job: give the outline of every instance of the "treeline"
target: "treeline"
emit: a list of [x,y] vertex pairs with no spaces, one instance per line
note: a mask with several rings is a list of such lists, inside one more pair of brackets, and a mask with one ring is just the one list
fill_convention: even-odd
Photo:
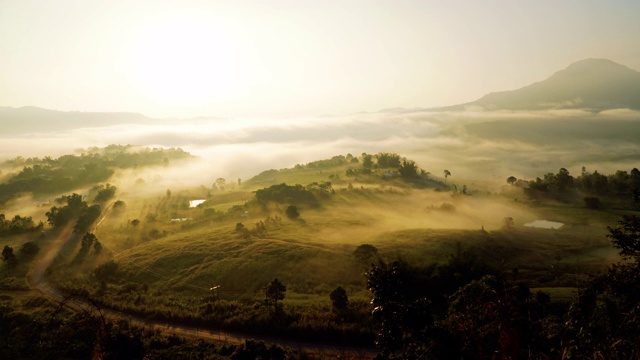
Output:
[[346,171],[346,176],[354,176],[360,174],[371,174],[373,169],[383,169],[387,170],[387,174],[392,175],[395,173],[406,179],[414,179],[427,174],[427,172],[419,168],[414,161],[403,158],[399,155],[394,153],[384,153],[372,154],[362,153],[359,162],[362,166],[359,168],[351,169],[351,168]]
[[74,232],[79,234],[85,232],[99,217],[101,213],[101,207],[97,204],[90,206],[83,199],[81,195],[74,193],[71,195],[67,195],[56,199],[56,202],[60,204],[67,203],[62,206],[54,206],[45,214],[47,218],[48,223],[55,228],[64,226],[72,220],[77,219],[76,223],[74,226]]
[[341,155],[334,156],[329,159],[315,161],[304,165],[299,164],[294,167],[296,169],[321,169],[332,168],[350,164],[360,164],[361,166],[357,168],[348,168],[346,175],[351,176],[362,173],[365,174],[371,174],[372,170],[380,169],[384,169],[396,172],[403,177],[408,178],[414,178],[427,173],[420,169],[414,161],[402,157],[395,153],[389,153],[383,152],[375,154],[370,154],[363,152],[360,157],[354,156],[350,153],[345,156]]
[[616,228],[609,228],[611,241],[626,261],[612,266],[583,285],[574,301],[570,303],[553,302],[549,294],[540,291],[535,293],[524,283],[515,281],[504,274],[469,258],[462,257],[444,267],[417,268],[398,261],[389,264],[381,263],[373,266],[368,275],[368,287],[373,294],[373,318],[377,325],[376,343],[380,350],[379,359],[521,359],[637,359],[640,355],[640,247],[640,217],[624,216]]
[[607,175],[601,174],[597,171],[590,173],[583,167],[580,175],[576,177],[572,176],[567,169],[561,168],[557,174],[549,173],[542,178],[538,177],[536,180],[528,182],[516,181],[514,177],[510,177],[507,181],[512,184],[519,183],[524,185],[525,193],[531,197],[544,197],[553,198],[561,200],[570,200],[580,195],[579,193],[586,195],[615,197],[625,199],[632,199],[636,202],[640,202],[640,170],[634,168],[630,172],[619,170],[613,174]]
[[5,214],[0,214],[0,236],[7,235],[12,235],[30,232],[41,231],[44,225],[41,221],[36,225],[31,217],[24,217],[19,215],[15,215],[11,220],[6,219]]
[[293,185],[288,185],[284,183],[255,191],[255,198],[257,203],[264,206],[270,202],[296,204],[297,205],[303,205],[318,206],[320,200],[329,196],[333,191],[331,182],[314,182],[305,187],[299,184]]
[[166,165],[171,161],[189,158],[191,155],[181,149],[158,149],[140,148],[129,145],[111,145],[103,149],[92,148],[79,155],[64,155],[56,159],[49,157],[24,159],[20,157],[5,162],[9,166],[24,166],[20,172],[8,178],[4,183],[0,184],[0,205],[22,193],[43,194],[68,191],[80,187],[108,180],[113,174],[116,168],[130,168],[139,166]]

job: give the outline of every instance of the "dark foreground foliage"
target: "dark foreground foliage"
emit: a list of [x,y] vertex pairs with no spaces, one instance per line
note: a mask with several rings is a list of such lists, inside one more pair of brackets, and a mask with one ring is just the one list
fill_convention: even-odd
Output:
[[419,269],[400,262],[374,264],[368,274],[368,287],[373,295],[373,316],[378,330],[376,344],[380,351],[378,359],[640,359],[640,255],[639,217],[625,216],[616,228],[610,228],[610,237],[627,261],[613,265],[603,273],[589,281],[572,304],[552,303],[548,294],[541,292],[533,294],[526,284],[507,280],[506,276],[483,265],[472,257],[454,257],[447,265]]
[[157,331],[147,330],[132,325],[126,321],[114,322],[103,318],[98,310],[72,313],[43,298],[38,297],[29,300],[29,306],[38,305],[42,311],[36,314],[13,304],[0,306],[0,359],[102,359],[106,360],[117,359],[269,359],[277,360],[294,357],[291,352],[276,345],[268,345],[262,342],[248,340],[243,344],[218,345],[204,340],[195,340],[163,335]]

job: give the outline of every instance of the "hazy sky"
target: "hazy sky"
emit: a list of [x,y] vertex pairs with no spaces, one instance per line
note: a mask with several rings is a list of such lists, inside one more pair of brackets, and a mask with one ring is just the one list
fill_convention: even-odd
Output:
[[265,0],[243,1],[128,1],[0,0],[0,106],[35,106],[63,110],[98,111],[130,111],[160,117],[227,116],[267,114],[274,115],[313,115],[373,111],[390,107],[432,107],[472,101],[489,92],[518,88],[547,77],[573,62],[591,57],[608,58],[640,71],[640,1],[569,1],[547,0],[525,1],[347,1],[285,1]]

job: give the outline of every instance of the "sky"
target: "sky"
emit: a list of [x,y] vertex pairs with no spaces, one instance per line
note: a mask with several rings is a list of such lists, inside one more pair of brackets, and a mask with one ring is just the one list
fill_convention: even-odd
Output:
[[159,118],[188,118],[202,116],[311,116],[352,113],[398,107],[437,107],[473,101],[490,92],[514,89],[545,79],[573,62],[588,58],[606,58],[640,71],[640,1],[566,1],[548,0],[526,1],[456,1],[266,0],[210,1],[26,0],[0,0],[0,106],[33,106],[66,111],[136,112]]

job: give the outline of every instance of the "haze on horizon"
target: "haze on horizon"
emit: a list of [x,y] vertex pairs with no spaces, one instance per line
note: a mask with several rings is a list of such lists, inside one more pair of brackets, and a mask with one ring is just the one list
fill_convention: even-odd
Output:
[[636,70],[640,69],[640,24],[637,20],[640,3],[625,1],[538,1],[534,2],[478,1],[342,1],[139,1],[46,2],[30,0],[0,3],[0,70],[0,106],[34,106],[67,111],[129,111],[156,117],[237,116],[255,115],[298,116],[351,113],[397,107],[435,107],[473,101],[490,92],[513,89],[544,79],[571,63],[586,58],[607,58]]

